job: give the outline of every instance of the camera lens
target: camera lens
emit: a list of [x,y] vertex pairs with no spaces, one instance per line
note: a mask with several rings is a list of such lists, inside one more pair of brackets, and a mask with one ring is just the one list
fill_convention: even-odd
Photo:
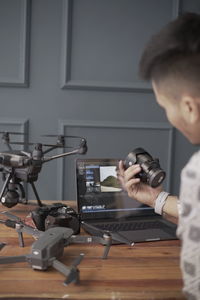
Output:
[[165,172],[163,170],[159,169],[155,170],[156,169],[152,170],[151,170],[149,174],[149,185],[154,188],[158,187],[163,181],[165,178]]
[[125,169],[135,164],[140,164],[141,168],[142,169],[140,173],[135,176],[138,177],[142,180],[141,181],[149,185],[154,188],[159,186],[163,181],[165,178],[165,173],[161,168],[158,159],[154,159],[149,153],[142,148],[137,148],[135,149],[129,153],[124,162],[124,165]]

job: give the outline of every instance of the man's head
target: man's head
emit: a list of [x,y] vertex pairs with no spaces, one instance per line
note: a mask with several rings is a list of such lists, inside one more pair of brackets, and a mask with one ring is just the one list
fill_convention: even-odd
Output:
[[146,46],[140,61],[139,70],[140,76],[146,80],[151,80],[156,97],[158,102],[166,111],[169,121],[183,133],[193,144],[200,143],[200,56],[200,15],[192,13],[187,13],[171,22],[161,30],[158,34],[154,35]]

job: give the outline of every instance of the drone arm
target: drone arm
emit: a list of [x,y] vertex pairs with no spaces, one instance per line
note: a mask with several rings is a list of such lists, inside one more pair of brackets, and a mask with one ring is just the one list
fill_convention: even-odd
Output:
[[60,147],[56,145],[54,146],[50,147],[52,148],[46,149],[44,152],[43,150],[43,154],[45,154],[55,149],[60,148]]
[[14,263],[23,262],[27,261],[27,256],[25,255],[21,255],[23,256],[14,256],[0,257],[0,264],[5,264]]
[[85,228],[89,228],[93,230],[93,232],[95,232],[98,236],[99,234],[103,237],[106,237],[108,235],[113,240],[120,241],[118,242],[123,243],[133,246],[134,244],[135,243],[131,241],[126,238],[119,233],[118,232],[110,231],[106,231],[95,228],[94,226],[88,223],[86,223],[83,221],[81,221],[81,223]]
[[82,137],[81,142],[79,148],[72,150],[74,151],[64,153],[50,157],[43,158],[43,163],[46,162],[50,161],[51,160],[59,158],[70,155],[77,154],[84,154],[86,153],[88,148],[87,147],[87,143],[85,139],[83,138]]
[[[4,224],[6,226],[11,228],[16,229],[16,230],[18,234],[19,243],[21,247],[24,247],[24,244],[22,232],[26,232],[26,233],[31,235],[36,238],[42,235],[43,233],[43,232],[29,226],[23,223],[19,220],[18,221],[10,219],[4,220],[0,219],[0,223]],[[11,217],[16,217],[13,215],[11,215]],[[6,211],[6,215],[8,214]]]
[[12,151],[13,150],[11,146],[8,142],[3,143],[6,145],[9,151]]
[[52,265],[54,268],[65,276],[66,276],[66,280],[65,280],[64,284],[67,285],[72,282],[78,283],[79,281],[79,271],[77,267],[77,265],[79,265],[82,260],[84,256],[84,254],[80,254],[80,256],[75,259],[70,267],[68,267],[59,261],[55,259],[54,261],[53,259]]
[[66,156],[75,154],[79,153],[79,149],[76,149],[70,152],[63,153],[61,154],[49,157],[44,157],[43,162],[44,163],[52,160]]
[[80,236],[72,235],[69,240],[69,243],[100,243],[104,245],[105,246],[104,251],[102,258],[102,259],[106,259],[108,255],[112,241],[112,239],[110,235],[108,234],[104,234],[103,237],[97,236],[92,236],[88,237],[86,236]]
[[11,151],[13,150],[10,144],[10,139],[8,135],[7,137],[5,137],[3,138],[4,142],[4,143],[10,152]]
[[85,236],[73,235],[68,239],[67,243],[67,245],[69,241],[69,245],[71,243],[100,243],[104,244],[105,242],[103,238],[96,236]]
[[2,223],[6,226],[11,228],[16,229],[16,230],[18,234],[18,238],[20,247],[24,247],[24,242],[22,233],[21,229],[21,225],[14,220],[6,219],[8,220],[0,220],[0,223]]
[[52,265],[54,268],[65,276],[67,277],[70,273],[70,268],[65,265],[56,259],[54,261],[53,259]]
[[15,229],[16,227],[17,222],[14,220],[6,219],[8,220],[1,220],[0,218],[0,223],[1,223],[8,227]]

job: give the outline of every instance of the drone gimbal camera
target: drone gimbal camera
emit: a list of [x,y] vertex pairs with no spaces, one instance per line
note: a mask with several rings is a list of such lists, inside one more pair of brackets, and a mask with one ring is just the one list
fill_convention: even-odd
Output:
[[[14,206],[19,203],[23,203],[26,204],[27,202],[25,191],[23,183],[28,183],[31,185],[39,206],[43,205],[40,199],[35,186],[34,182],[36,182],[41,171],[43,164],[55,159],[71,155],[78,154],[85,154],[87,151],[87,143],[85,138],[80,137],[76,136],[52,135],[47,136],[53,137],[57,137],[56,143],[52,145],[48,144],[36,143],[29,143],[29,145],[33,145],[34,147],[33,151],[29,152],[20,150],[13,150],[10,144],[24,145],[24,143],[18,142],[10,142],[9,134],[19,134],[21,133],[9,132],[0,132],[4,135],[2,135],[2,139],[4,143],[7,147],[9,151],[0,152],[0,172],[2,172],[2,177],[4,182],[3,187],[0,193],[0,202],[5,206],[9,208]],[[62,148],[66,148],[65,143],[65,137],[79,139],[79,145],[71,151],[56,155],[52,156],[45,156],[45,154],[55,149]],[[43,149],[44,147],[48,147],[44,150]]]

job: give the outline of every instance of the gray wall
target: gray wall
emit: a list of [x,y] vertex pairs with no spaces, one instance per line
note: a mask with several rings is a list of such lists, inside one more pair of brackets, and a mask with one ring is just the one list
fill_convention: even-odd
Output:
[[[145,43],[153,33],[169,21],[184,11],[200,11],[200,1],[188,0],[181,1],[175,0],[34,0],[0,0],[0,102],[1,106],[0,115],[0,130],[8,130],[27,133],[27,136],[12,136],[12,140],[21,141],[53,143],[54,138],[42,138],[41,134],[71,134],[81,135],[87,138],[89,150],[86,156],[91,158],[100,157],[124,158],[132,148],[140,146],[145,148],[154,156],[160,158],[161,165],[167,172],[167,178],[165,182],[165,188],[173,193],[179,193],[179,175],[181,169],[191,155],[197,148],[193,146],[169,124],[162,109],[158,107],[150,85],[140,80],[137,76],[138,61]],[[75,186],[74,177],[76,156],[50,162],[44,166],[37,183],[36,183],[41,199],[59,200],[64,199],[75,199]],[[67,139],[67,143],[73,146],[74,141]],[[29,198],[34,197],[29,190]],[[1,150],[5,149],[1,142]]]

